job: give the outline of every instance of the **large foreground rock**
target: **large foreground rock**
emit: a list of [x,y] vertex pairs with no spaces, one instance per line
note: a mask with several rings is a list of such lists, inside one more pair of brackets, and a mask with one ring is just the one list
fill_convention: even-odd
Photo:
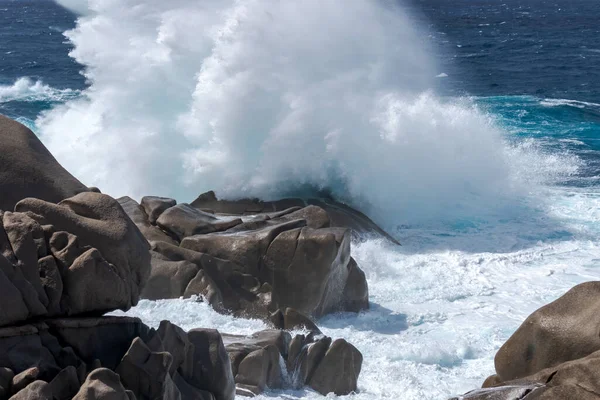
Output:
[[85,192],[56,204],[33,198],[24,199],[15,206],[16,212],[0,212],[0,287],[4,289],[0,293],[0,326],[12,324],[44,316],[57,316],[85,314],[99,314],[116,309],[127,310],[138,302],[140,291],[147,280],[150,272],[149,245],[136,226],[127,216],[117,201],[106,195],[90,192]]
[[534,312],[499,350],[495,358],[496,374],[488,378],[483,384],[484,388],[467,394],[458,398],[468,400],[499,400],[518,399],[533,400],[544,399],[579,400],[600,399],[600,282],[588,282],[576,286],[560,298]]
[[600,349],[600,282],[588,282],[576,286],[560,298],[534,312],[499,350],[495,358],[497,377],[499,382],[525,377],[546,368],[555,366],[564,362],[584,357]]
[[84,185],[63,168],[43,145],[33,132],[21,124],[17,122],[0,115],[0,209],[12,211],[16,203],[24,198],[33,197],[56,203],[64,199],[89,190]]

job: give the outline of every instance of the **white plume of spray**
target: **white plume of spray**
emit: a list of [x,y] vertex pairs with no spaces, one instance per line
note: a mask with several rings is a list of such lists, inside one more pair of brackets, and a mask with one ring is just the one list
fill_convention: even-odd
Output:
[[507,192],[511,183],[510,162],[500,132],[491,125],[487,117],[466,103],[444,101],[427,91],[436,74],[433,64],[425,49],[423,37],[413,28],[408,15],[393,3],[373,0],[314,0],[292,1],[266,0],[92,0],[79,2],[60,0],[61,4],[87,8],[74,30],[65,33],[75,46],[71,56],[84,66],[90,85],[82,97],[51,110],[37,120],[43,140],[65,167],[85,182],[113,195],[170,195],[187,202],[205,190],[214,189],[222,197],[254,196],[269,199],[308,188],[327,190],[338,198],[359,206],[383,223],[394,215],[417,218],[439,216],[451,209],[490,204],[486,199]]

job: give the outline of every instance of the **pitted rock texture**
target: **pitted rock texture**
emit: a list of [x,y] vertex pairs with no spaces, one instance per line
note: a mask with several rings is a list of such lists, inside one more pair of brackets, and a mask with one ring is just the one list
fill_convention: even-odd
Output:
[[83,314],[100,314],[117,309],[127,310],[138,302],[140,291],[147,280],[150,272],[150,260],[149,245],[136,226],[127,216],[117,201],[106,195],[92,192],[85,192],[55,204],[32,198],[22,199],[15,207],[16,212],[0,212],[0,285],[3,289],[0,293],[0,327],[41,317],[69,316]]

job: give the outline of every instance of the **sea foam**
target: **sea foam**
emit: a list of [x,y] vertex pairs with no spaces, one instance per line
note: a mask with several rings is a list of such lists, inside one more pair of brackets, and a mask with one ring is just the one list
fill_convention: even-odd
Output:
[[116,196],[158,194],[189,201],[204,190],[215,189],[220,197],[235,198],[251,196],[269,199],[290,195],[309,195],[322,190],[361,209],[388,228],[425,219],[434,220],[456,215],[473,216],[472,210],[505,208],[513,193],[523,190],[512,165],[529,162],[505,143],[502,132],[467,99],[442,99],[429,90],[435,85],[435,63],[426,43],[427,35],[417,29],[406,11],[395,3],[369,0],[288,2],[271,0],[203,1],[186,0],[60,1],[65,6],[87,7],[74,29],[65,34],[75,46],[71,54],[84,68],[90,85],[81,97],[42,115],[37,122],[42,139],[63,165],[83,181]]

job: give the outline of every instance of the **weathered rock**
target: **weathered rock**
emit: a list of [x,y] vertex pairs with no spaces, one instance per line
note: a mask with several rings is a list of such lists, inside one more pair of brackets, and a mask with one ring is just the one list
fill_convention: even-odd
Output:
[[512,399],[535,400],[559,399],[563,400],[588,399],[600,399],[600,341],[598,337],[599,325],[597,315],[600,310],[600,282],[588,282],[576,286],[560,298],[534,312],[526,320],[498,352],[495,359],[497,374],[490,376],[483,384],[484,389],[473,391],[456,399],[483,400],[507,400]]
[[183,377],[190,380],[193,376],[193,366],[194,347],[191,343],[186,333],[179,327],[167,321],[161,321],[159,328],[152,338],[148,342],[148,347],[155,352],[168,352],[172,357],[172,363],[169,372],[173,377],[178,370]]
[[187,285],[183,294],[186,299],[194,295],[202,295],[217,312],[225,313],[229,311],[224,305],[223,295],[220,289],[214,280],[209,276],[207,272],[203,270],[199,270],[194,278]]
[[[70,314],[119,308],[125,310],[137,303],[141,289],[146,282],[150,272],[150,262],[149,245],[136,226],[127,216],[117,201],[106,195],[90,192],[86,192],[61,202],[57,205],[37,199],[24,199],[16,205],[16,211],[25,212],[41,225],[52,225],[56,232],[69,232],[60,239],[53,236],[50,240],[53,254],[63,253],[57,257],[63,267],[76,257],[68,269],[63,281],[66,295],[62,305],[71,310]],[[78,298],[77,303],[68,301],[72,297]],[[76,278],[68,278],[72,271]],[[77,243],[70,235],[77,236]],[[81,255],[77,254],[82,250],[86,250]],[[91,251],[92,247],[98,251]]]
[[137,337],[148,340],[150,335],[149,328],[136,318],[122,317],[103,317],[101,318],[61,319],[46,320],[46,324],[50,326],[53,334],[65,345],[70,346],[84,361],[90,363],[97,359],[102,366],[114,370],[120,362],[133,340]]
[[369,309],[368,287],[365,274],[358,266],[356,262],[352,257],[348,264],[348,277],[343,291],[342,298],[343,308],[345,311],[358,312]]
[[541,308],[530,315],[514,334],[501,348],[496,355],[495,360],[496,371],[500,382],[525,377],[546,368],[558,365],[564,362],[584,357],[600,349],[600,319],[596,317],[600,312],[600,282],[588,282],[576,286],[557,300]]
[[283,329],[287,330],[291,330],[304,329],[315,333],[320,334],[321,332],[314,322],[310,318],[294,309],[287,307],[283,316]]
[[135,400],[135,397],[131,398],[127,393],[121,382],[119,375],[108,369],[104,368],[100,368],[92,371],[88,376],[78,392],[73,398],[73,400]]
[[213,215],[199,210],[187,204],[183,203],[165,210],[156,221],[157,225],[176,236],[181,241],[186,237],[201,234],[206,234],[216,232],[223,231],[242,223],[242,219],[222,220]]
[[40,375],[40,370],[36,367],[31,367],[14,376],[12,380],[11,388],[13,393],[16,393],[22,390],[29,385],[38,379]]
[[[20,374],[24,371],[34,367],[38,369],[38,378],[45,380],[49,380],[55,376],[61,369],[57,364],[55,359],[48,349],[43,345],[38,328],[30,325],[0,328],[0,367],[10,368],[16,375]],[[46,325],[40,325],[40,328],[47,329]]]
[[305,335],[296,335],[290,343],[288,351],[288,356],[286,362],[286,366],[288,373],[292,379],[292,385],[298,386],[298,382],[297,371],[296,367],[300,367],[301,360],[300,358],[305,345],[307,339]]
[[0,165],[2,165],[0,172],[0,210],[12,210],[17,202],[24,198],[34,197],[55,203],[89,189],[85,186],[63,168],[43,145],[33,132],[21,124],[0,115]]
[[10,398],[10,400],[54,400],[51,391],[47,382],[39,380],[30,384]]
[[21,321],[26,320],[30,315],[28,303],[40,304],[36,293],[31,285],[23,278],[19,281],[24,289],[30,289],[29,302],[26,302],[21,291],[14,285],[19,283],[14,281],[8,277],[16,274],[15,268],[4,256],[0,255],[0,299],[1,303],[0,312],[0,326],[2,326]]
[[152,257],[151,261],[152,267],[151,273],[147,283],[141,293],[141,297],[152,300],[178,298],[183,295],[190,282],[198,273],[198,267],[194,264],[187,261],[168,261],[160,259],[156,257]]
[[257,300],[257,295],[249,292],[242,287],[235,285],[235,273],[243,268],[231,261],[225,260],[206,254],[160,242],[155,242],[152,246],[153,251],[172,261],[188,261],[196,265],[199,270],[195,278],[190,281],[184,292],[172,293],[172,297],[199,295],[203,295],[216,310],[222,312],[231,312],[235,313],[243,307],[240,299],[244,298],[248,301]]
[[61,308],[61,300],[64,288],[62,278],[54,257],[50,255],[38,260],[38,265],[39,273],[42,285],[48,298],[47,313],[48,316],[53,316],[61,314],[63,311]]
[[256,277],[261,277],[262,259],[267,252],[271,243],[280,233],[288,231],[292,229],[305,226],[306,222],[303,220],[295,220],[297,221],[285,222],[259,230],[244,232],[244,234],[214,234],[198,235],[185,238],[181,244],[182,248],[193,250],[197,252],[208,254],[221,259],[229,260],[243,268],[243,272]]
[[472,392],[467,393],[463,396],[455,397],[449,400],[520,400],[529,398],[527,395],[540,387],[537,385],[528,385],[524,386],[519,385],[515,386],[509,386],[487,389],[476,390]]
[[324,357],[310,378],[308,382],[310,386],[321,394],[325,395],[332,392],[339,396],[349,394],[357,390],[357,382],[361,369],[363,358],[361,353],[352,345],[343,339],[338,339],[331,344]]
[[160,197],[152,196],[144,196],[141,201],[141,205],[145,211],[151,224],[156,224],[157,220],[163,212],[177,204],[176,200],[169,198]]
[[167,352],[153,352],[146,345],[142,339],[136,337],[115,372],[118,373],[125,388],[129,389],[135,394],[136,398],[145,399],[161,399],[168,400],[181,398],[181,394],[173,382],[169,373],[174,356]]
[[343,292],[348,276],[348,265],[350,257],[350,231],[339,228],[315,229],[304,228],[287,231],[279,235],[274,239],[264,257],[264,266],[262,274],[267,282],[273,287],[272,298],[273,307],[280,308],[291,307],[303,313],[317,317],[336,311],[342,310]]
[[80,388],[80,384],[77,371],[74,366],[68,366],[58,373],[48,385],[48,389],[52,394],[54,399],[59,400],[71,400],[76,395]]
[[235,396],[235,383],[229,358],[220,335],[217,330],[201,329],[194,329],[188,332],[188,337],[195,349],[194,353],[193,376],[188,382],[197,388],[211,392],[215,397],[216,400],[233,400]]
[[586,357],[579,359],[565,362],[555,367],[547,368],[527,377],[502,383],[495,387],[472,391],[455,399],[476,400],[510,400],[514,399],[533,400],[553,400],[557,399],[566,400],[600,400],[600,350]]
[[301,358],[299,369],[299,373],[298,382],[302,385],[310,383],[319,365],[323,360],[332,341],[332,339],[328,337],[322,337],[315,342],[308,345],[306,356]]
[[203,210],[211,210],[217,213],[236,215],[253,215],[263,213],[270,213],[282,211],[294,207],[299,207],[303,208],[310,205],[317,206],[326,211],[329,218],[331,227],[338,227],[351,228],[353,233],[358,237],[365,234],[376,234],[384,237],[394,243],[399,244],[396,240],[378,226],[364,214],[341,203],[326,198],[305,200],[296,198],[285,199],[269,202],[264,202],[257,199],[243,199],[234,201],[218,200],[214,192],[210,191],[201,195],[191,203],[192,206]]
[[142,234],[149,242],[156,241],[162,241],[174,244],[177,244],[177,241],[154,225],[150,223],[149,217],[143,207],[139,205],[136,201],[129,197],[125,196],[118,199],[117,200],[123,208],[123,209],[139,229]]
[[[302,228],[307,222],[303,220],[293,220],[266,227],[256,231],[218,234],[198,235],[186,238],[181,242],[181,247],[232,261],[243,269],[241,273],[258,278],[259,282],[267,283],[272,292],[269,301],[265,302],[267,309],[261,313],[272,312],[276,309],[290,307],[308,315],[321,316],[333,311],[344,310],[344,293],[350,271],[348,267],[350,259],[350,236],[348,230],[336,228],[316,229]],[[359,284],[351,282],[349,286],[361,288]],[[358,290],[348,290],[350,294]],[[358,307],[353,303],[353,309]],[[362,287],[367,287],[365,282]]]
[[25,278],[33,287],[37,291],[39,301],[45,308],[48,304],[48,299],[41,282],[38,269],[37,259],[47,255],[45,241],[44,232],[42,228],[38,223],[28,216],[22,213],[5,212],[3,216],[3,226],[11,245],[13,253],[18,261],[17,267],[20,268]]
[[235,379],[237,386],[248,390],[257,395],[263,392],[266,387],[277,388],[281,388],[283,378],[281,373],[280,362],[280,353],[278,348],[272,344],[252,352],[246,356],[240,364]]
[[119,274],[118,268],[106,261],[97,249],[90,249],[76,259],[66,272],[64,279],[65,298],[64,303],[67,315],[76,315],[86,313],[95,312],[100,315],[105,312],[114,310],[119,308],[126,309],[133,305],[132,301],[137,302],[137,296],[132,299],[130,277]]

